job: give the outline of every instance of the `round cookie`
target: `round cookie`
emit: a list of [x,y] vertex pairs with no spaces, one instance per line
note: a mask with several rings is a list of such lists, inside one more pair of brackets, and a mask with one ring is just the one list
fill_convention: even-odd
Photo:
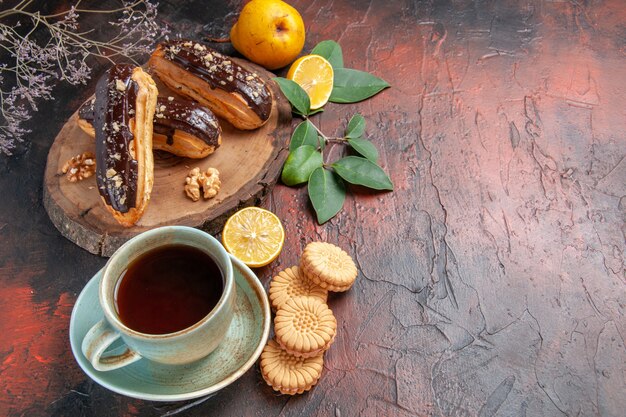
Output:
[[326,303],[328,295],[328,291],[315,284],[311,281],[305,278],[301,273],[298,266],[293,266],[278,273],[271,281],[269,288],[269,297],[273,311],[277,310],[289,299],[298,296],[309,296],[317,298]]
[[282,349],[295,356],[308,358],[322,353],[330,347],[336,335],[337,323],[333,314],[326,304],[316,297],[295,297],[286,301],[276,313],[274,323],[275,337]]
[[339,292],[347,291],[353,284],[357,276],[358,272],[353,260],[344,250],[332,244],[324,242],[312,242],[306,246],[301,257],[300,264],[301,273],[308,279],[321,287],[330,291]]
[[292,355],[281,349],[280,345],[274,340],[270,340],[265,347],[261,354],[260,367],[262,375],[267,384],[271,386],[275,391],[279,391],[284,394],[299,394],[309,390],[318,382],[323,368],[323,351],[315,356],[308,358],[297,357]]

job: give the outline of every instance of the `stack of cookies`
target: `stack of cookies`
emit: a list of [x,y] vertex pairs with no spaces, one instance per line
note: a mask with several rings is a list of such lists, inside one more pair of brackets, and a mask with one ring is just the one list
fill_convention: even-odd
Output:
[[269,290],[269,296],[272,308],[275,312],[274,326],[275,338],[269,341],[262,352],[260,365],[263,378],[275,390],[285,394],[299,394],[311,389],[320,378],[323,366],[323,356],[335,339],[337,324],[335,317],[327,304],[328,291],[343,292],[351,288],[357,276],[357,269],[351,257],[339,247],[326,242],[314,242],[307,245],[301,257],[300,264],[284,270],[272,279]]

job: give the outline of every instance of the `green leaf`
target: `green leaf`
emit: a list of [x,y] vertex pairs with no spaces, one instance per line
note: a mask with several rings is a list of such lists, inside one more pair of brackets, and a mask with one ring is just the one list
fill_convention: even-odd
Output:
[[326,146],[326,141],[322,136],[318,136],[318,143],[321,150],[321,151],[325,151],[324,150]]
[[318,139],[318,135],[316,130],[313,124],[309,120],[305,120],[298,125],[295,129],[291,137],[289,148],[290,152],[291,151],[299,147],[304,145],[308,145],[312,146],[316,148],[319,146]]
[[365,139],[361,138],[353,138],[348,140],[348,142],[353,149],[358,153],[372,162],[377,164],[378,156],[378,152],[375,146],[369,141]]
[[347,138],[358,138],[364,135],[365,127],[365,119],[359,114],[355,114],[350,120],[346,129],[345,136]]
[[364,100],[376,94],[382,90],[390,86],[387,82],[369,73],[352,69],[339,68],[334,71],[334,86],[330,98],[330,102],[341,103],[352,103]]
[[308,114],[308,116],[311,116],[324,111],[324,107],[316,109],[310,111]]
[[343,61],[342,50],[339,44],[334,41],[330,40],[326,40],[319,43],[315,46],[311,52],[311,54],[315,54],[324,57],[330,63],[334,70],[341,68],[343,68]]
[[390,179],[384,171],[379,166],[367,159],[354,156],[348,156],[337,161],[332,166],[336,173],[349,183],[361,185],[378,190],[393,190],[393,185]]
[[322,155],[315,147],[308,145],[304,145],[295,149],[290,152],[284,165],[281,177],[283,183],[289,186],[297,185],[308,181],[310,174],[317,168],[323,166],[323,159]]
[[304,89],[294,81],[280,77],[276,77],[272,79],[277,82],[281,90],[293,107],[295,112],[304,115],[308,115],[310,112],[310,98]]
[[342,207],[344,203],[346,194],[345,186],[342,180],[333,173],[320,166],[312,172],[309,179],[308,188],[308,193],[316,213],[319,225],[324,223],[336,215]]

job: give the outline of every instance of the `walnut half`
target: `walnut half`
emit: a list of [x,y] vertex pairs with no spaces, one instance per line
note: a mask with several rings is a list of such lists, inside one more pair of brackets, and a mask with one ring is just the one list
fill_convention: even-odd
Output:
[[221,183],[218,170],[214,168],[208,168],[204,173],[200,171],[200,168],[196,167],[191,170],[187,176],[185,182],[184,190],[187,196],[195,202],[200,199],[200,189],[202,189],[204,199],[210,199],[216,196],[220,189]]
[[92,152],[84,152],[73,157],[64,164],[62,168],[62,172],[70,182],[76,182],[92,176],[95,172],[96,165],[95,156]]

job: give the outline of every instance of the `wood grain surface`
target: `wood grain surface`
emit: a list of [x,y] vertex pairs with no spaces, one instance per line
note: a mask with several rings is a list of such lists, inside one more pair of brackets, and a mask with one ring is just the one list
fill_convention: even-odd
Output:
[[[89,252],[103,256],[111,256],[124,242],[142,232],[156,227],[176,224],[200,228],[214,234],[219,233],[228,217],[241,207],[260,203],[277,181],[288,153],[287,147],[291,131],[291,106],[276,84],[271,80],[272,74],[261,67],[242,60],[236,61],[253,70],[267,82],[273,97],[272,112],[267,122],[258,129],[246,131],[238,130],[227,122],[219,121],[222,128],[222,143],[214,153],[203,159],[181,158],[162,151],[154,153],[154,184],[150,197],[150,201],[141,219],[132,227],[121,227],[106,208],[97,190],[95,175],[82,181],[71,183],[62,173],[62,166],[72,157],[87,151],[95,153],[95,141],[78,126],[78,110],[71,116],[56,137],[48,155],[43,188],[43,203],[52,221],[61,234]],[[200,167],[203,173],[209,167],[216,168],[220,173],[221,187],[215,198],[195,202],[186,197],[183,190],[186,176],[193,167]],[[159,96],[178,96],[156,78]]]
[[[626,8],[621,0],[574,1],[548,0],[361,1],[351,0],[294,1],[293,5],[302,13],[307,29],[306,52],[321,40],[334,39],[343,46],[345,66],[375,73],[393,86],[367,102],[350,105],[330,105],[313,119],[330,135],[340,134],[351,116],[359,111],[367,121],[366,134],[380,150],[381,162],[394,181],[395,192],[379,193],[351,188],[342,213],[325,225],[317,226],[304,188],[275,187],[264,204],[281,218],[286,230],[285,248],[275,263],[256,271],[265,286],[277,271],[296,264],[303,247],[313,239],[339,244],[354,257],[360,272],[353,289],[328,300],[338,320],[338,336],[326,355],[323,377],[310,393],[293,397],[276,395],[263,381],[257,367],[207,401],[165,404],[140,401],[116,395],[88,379],[77,366],[68,347],[69,312],[83,285],[105,262],[64,239],[49,221],[40,201],[46,156],[56,133],[90,90],[64,86],[55,89],[56,100],[42,105],[31,127],[30,141],[13,158],[0,158],[0,189],[5,197],[0,204],[0,371],[0,416],[337,416],[623,416],[626,409],[626,276],[626,111]],[[235,0],[179,1],[160,1],[160,17],[177,33],[196,38],[226,36],[243,2]],[[342,153],[339,146],[330,146],[327,157],[332,161]]]

